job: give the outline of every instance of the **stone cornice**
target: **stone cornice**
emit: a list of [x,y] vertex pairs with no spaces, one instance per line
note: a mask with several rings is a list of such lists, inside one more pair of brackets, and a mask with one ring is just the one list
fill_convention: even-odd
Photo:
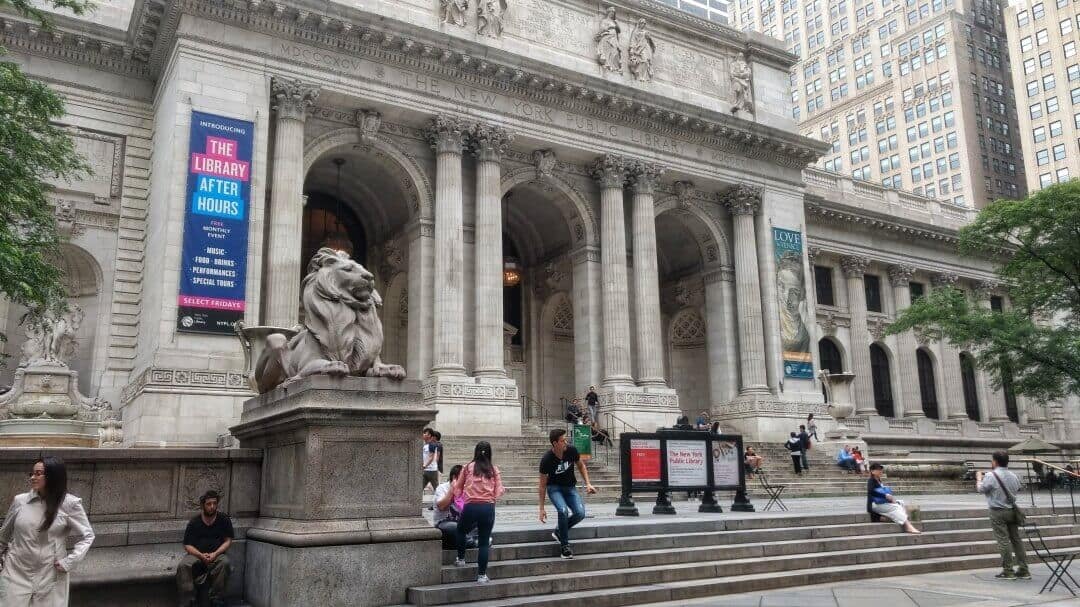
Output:
[[856,209],[830,201],[812,200],[808,197],[805,202],[804,207],[808,223],[834,223],[860,225],[872,230],[888,232],[900,238],[919,242],[924,244],[928,241],[936,241],[946,245],[955,245],[959,241],[955,230],[908,221],[862,209]]
[[0,44],[10,51],[51,58],[78,65],[88,65],[107,72],[144,79],[152,78],[153,72],[140,55],[135,46],[109,32],[103,31],[99,28],[88,28],[86,23],[61,16],[49,17],[54,19],[54,29],[46,30],[34,23],[5,13],[0,15]]

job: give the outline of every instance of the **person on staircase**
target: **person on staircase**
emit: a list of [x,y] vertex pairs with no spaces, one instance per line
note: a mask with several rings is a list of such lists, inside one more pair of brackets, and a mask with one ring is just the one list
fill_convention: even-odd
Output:
[[594,420],[598,419],[599,398],[595,390],[595,386],[590,386],[585,398],[587,407],[590,417]]
[[484,584],[490,582],[487,572],[490,550],[490,539],[495,520],[495,503],[505,491],[499,469],[493,464],[492,447],[487,441],[479,441],[475,447],[473,460],[465,466],[453,486],[454,492],[464,494],[465,505],[456,530],[456,545],[457,555],[455,566],[466,566],[465,557],[467,542],[466,536],[475,526],[478,530],[478,570],[477,583]]
[[801,465],[803,448],[802,445],[802,441],[795,432],[791,432],[788,441],[786,441],[784,445],[789,451],[792,461],[795,475],[800,475],[802,471]]
[[820,442],[817,432],[818,427],[813,413],[809,413],[807,419],[807,424],[806,422],[807,430],[808,434],[816,441]]
[[858,465],[853,456],[848,445],[844,445],[838,453],[836,458],[836,462],[839,467],[845,470],[854,472],[858,471]]
[[905,532],[912,534],[922,533],[914,527],[909,520],[904,502],[895,498],[892,494],[892,490],[881,481],[883,465],[875,463],[870,466],[870,477],[867,482],[867,510],[872,516],[876,515],[887,518],[902,527]]
[[569,530],[583,520],[586,516],[585,506],[576,488],[577,482],[574,472],[575,465],[584,479],[587,494],[595,494],[596,490],[591,484],[586,466],[576,449],[568,444],[566,430],[556,428],[550,431],[549,438],[552,447],[541,459],[539,467],[539,519],[542,524],[546,522],[545,498],[549,499],[557,511],[558,525],[552,536],[561,545],[560,556],[565,559],[573,559],[573,554],[569,540]]
[[800,425],[799,427],[800,431],[798,436],[802,444],[801,459],[801,464],[804,471],[809,471],[808,451],[811,449],[811,441],[805,425]]

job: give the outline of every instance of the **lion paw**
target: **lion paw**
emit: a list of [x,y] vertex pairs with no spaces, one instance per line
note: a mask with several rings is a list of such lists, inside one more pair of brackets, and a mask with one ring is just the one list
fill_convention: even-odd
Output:
[[332,376],[343,377],[348,375],[350,371],[347,363],[340,361],[330,361],[325,367],[323,371],[324,373]]
[[393,364],[375,364],[367,374],[372,377],[384,377],[396,380],[403,380],[406,376],[406,372],[402,366]]

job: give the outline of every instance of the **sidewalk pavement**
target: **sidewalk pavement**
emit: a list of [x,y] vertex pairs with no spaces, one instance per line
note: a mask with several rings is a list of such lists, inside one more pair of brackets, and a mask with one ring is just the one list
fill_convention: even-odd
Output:
[[[655,495],[643,494],[635,501],[640,517],[615,516],[616,503],[589,503],[589,496],[583,495],[589,517],[578,526],[638,524],[651,522],[730,520],[769,517],[789,517],[795,515],[848,514],[866,514],[866,496],[846,496],[784,499],[788,512],[773,510],[766,512],[734,512],[730,510],[732,494],[719,494],[717,500],[725,511],[718,514],[703,514],[697,512],[699,501],[673,501],[677,515],[652,515]],[[494,532],[554,527],[554,509],[548,501],[546,507],[549,515],[548,524],[539,524],[537,505],[497,506]],[[985,497],[973,491],[969,494],[956,494],[899,496],[908,504],[920,506],[923,511],[949,509],[986,509]],[[1054,495],[1058,514],[1066,515],[1071,512],[1067,496]],[[1051,505],[1049,495],[1044,493],[1035,495],[1035,504],[1041,507]],[[1031,506],[1029,496],[1025,494],[1017,502],[1022,506]],[[755,508],[764,507],[764,501],[754,501]],[[432,512],[424,509],[424,516],[431,520]],[[583,487],[578,490],[584,495]],[[1080,600],[1075,606],[1080,607]]]
[[988,569],[925,574],[792,588],[780,590],[729,595],[686,601],[654,603],[638,607],[798,607],[1017,607],[1028,606],[1051,607],[1080,607],[1080,598],[1074,597],[1060,585],[1051,593],[1037,594],[1049,575],[1044,565],[1032,566],[1033,580],[997,580],[993,577],[1000,569]]

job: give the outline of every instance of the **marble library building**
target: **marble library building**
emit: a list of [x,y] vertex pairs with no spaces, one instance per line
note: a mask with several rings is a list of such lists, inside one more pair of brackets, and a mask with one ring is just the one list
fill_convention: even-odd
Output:
[[[321,246],[347,251],[374,275],[385,339],[383,357],[423,383],[423,400],[439,410],[433,424],[447,436],[518,436],[527,420],[561,419],[565,401],[596,387],[602,423],[648,431],[703,412],[752,440],[778,440],[810,414],[829,420],[819,369],[853,374],[850,429],[893,440],[1078,439],[1080,404],[1023,399],[993,385],[964,349],[916,332],[884,335],[899,310],[935,288],[959,288],[986,307],[1009,307],[1007,293],[994,282],[995,260],[958,257],[957,232],[978,210],[813,168],[831,145],[803,136],[793,118],[790,70],[799,60],[778,41],[649,0],[616,0],[609,6],[581,0],[366,0],[348,3],[293,0],[103,0],[83,18],[56,12],[51,31],[11,12],[0,13],[2,45],[26,72],[64,95],[64,124],[93,168],[92,176],[57,184],[51,194],[64,240],[62,261],[71,302],[81,311],[70,361],[81,393],[111,406],[122,419],[124,446],[207,447],[225,443],[252,391],[242,339],[301,322],[301,279]],[[14,383],[26,336],[18,306],[0,301],[10,363],[0,373],[0,386]],[[965,164],[976,166],[978,150],[969,144]]]

